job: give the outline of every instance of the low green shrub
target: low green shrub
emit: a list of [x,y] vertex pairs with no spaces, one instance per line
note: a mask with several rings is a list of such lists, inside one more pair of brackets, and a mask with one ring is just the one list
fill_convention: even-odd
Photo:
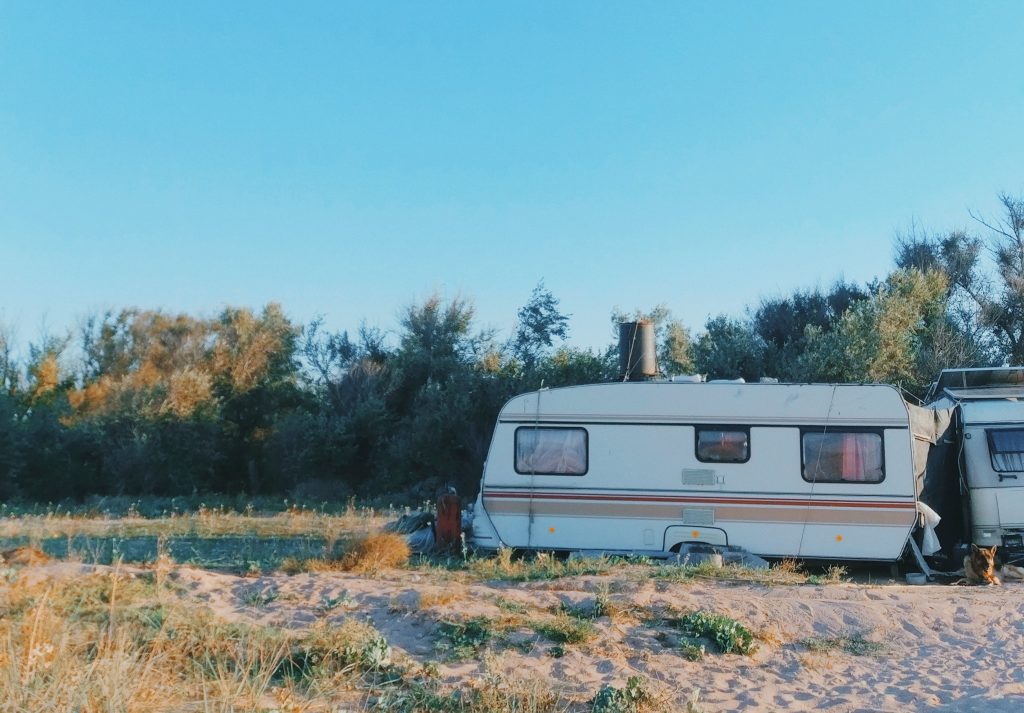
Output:
[[678,628],[691,637],[709,640],[714,643],[721,653],[737,653],[747,655],[751,654],[756,648],[753,634],[741,623],[730,617],[703,611],[696,611],[688,614],[680,618],[677,623]]
[[440,622],[440,630],[452,652],[458,658],[467,658],[476,654],[490,642],[495,633],[493,621],[484,615],[457,622]]
[[644,705],[651,702],[653,698],[647,689],[642,678],[638,676],[633,676],[628,679],[625,687],[620,689],[609,685],[603,686],[591,701],[592,713],[636,713],[641,710]]
[[531,628],[551,641],[557,644],[573,644],[584,643],[591,640],[597,635],[597,631],[591,621],[575,617],[562,612],[551,619],[532,623]]

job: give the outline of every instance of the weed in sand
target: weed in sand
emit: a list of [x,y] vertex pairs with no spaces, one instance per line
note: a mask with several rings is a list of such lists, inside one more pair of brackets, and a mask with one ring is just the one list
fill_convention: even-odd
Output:
[[654,699],[643,679],[638,676],[630,676],[624,688],[618,688],[608,685],[603,686],[591,701],[591,709],[593,713],[639,713],[653,703]]
[[339,558],[327,557],[305,558],[287,557],[283,559],[280,566],[281,570],[290,575],[312,572],[349,571],[365,574],[373,574],[388,568],[404,567],[408,564],[411,554],[408,544],[403,536],[394,533],[384,532],[358,538],[341,544],[344,554]]
[[446,641],[446,647],[456,659],[468,658],[478,654],[492,639],[496,635],[494,620],[484,616],[479,616],[461,621],[444,621],[440,623],[440,630]]
[[625,610],[612,602],[607,583],[603,583],[599,588],[593,600],[589,603],[578,605],[562,601],[557,610],[578,619],[591,620],[602,618],[618,618]]
[[323,558],[306,558],[286,557],[281,562],[280,569],[287,574],[292,575],[303,573],[323,572],[332,571],[341,571],[342,569],[340,561]]
[[312,628],[303,640],[292,646],[278,673],[287,678],[303,681],[335,679],[339,676],[368,673],[388,673],[392,663],[392,651],[386,639],[370,624],[352,619],[347,619],[339,625],[333,625],[322,622]]
[[705,640],[713,643],[720,653],[752,654],[756,647],[753,635],[743,624],[727,616],[704,611],[695,611],[669,622],[673,626],[681,630],[689,639],[688,643],[695,645]]
[[694,662],[702,660],[706,652],[705,644],[686,639],[680,642],[680,643],[680,653],[689,660]]
[[575,617],[563,612],[560,612],[550,619],[527,623],[533,630],[556,644],[577,644],[589,642],[597,636],[597,630],[589,620]]
[[336,596],[325,595],[321,600],[317,610],[324,614],[338,609],[351,610],[357,608],[358,604],[346,589]]
[[505,598],[499,598],[496,602],[496,606],[503,611],[512,614],[524,614],[528,612],[529,608],[527,605],[516,601]]
[[421,713],[425,711],[440,713],[558,713],[567,710],[568,705],[559,692],[537,678],[520,678],[488,674],[472,686],[457,690],[443,689],[433,680],[415,680],[406,685],[393,687],[383,690],[373,709],[384,713]]
[[811,651],[818,652],[841,650],[849,654],[857,656],[879,656],[886,652],[885,644],[870,640],[862,631],[847,635],[834,637],[809,637],[799,642],[801,646]]
[[846,581],[848,572],[846,567],[839,565],[831,565],[824,570],[823,581],[830,584],[837,584]]
[[561,560],[549,553],[541,552],[515,558],[511,549],[503,548],[493,557],[472,559],[467,562],[466,567],[469,573],[477,578],[487,580],[526,581],[550,580],[570,576],[595,575],[606,574],[620,563],[606,557],[584,558],[573,558]]
[[266,589],[258,589],[245,593],[242,597],[242,601],[248,606],[255,608],[262,608],[267,606],[275,601],[279,598],[279,593],[271,588]]
[[420,610],[443,606],[465,599],[465,591],[454,587],[449,588],[441,590],[420,593],[417,601],[417,605]]
[[699,688],[694,687],[691,691],[685,702],[686,710],[685,708],[686,713],[703,713],[703,709],[700,705],[700,696],[701,692]]

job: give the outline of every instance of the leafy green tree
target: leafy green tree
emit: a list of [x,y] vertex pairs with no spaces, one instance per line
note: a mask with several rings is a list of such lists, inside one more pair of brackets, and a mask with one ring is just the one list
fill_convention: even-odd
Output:
[[746,323],[720,315],[707,321],[704,332],[700,335],[694,348],[694,364],[699,373],[706,374],[709,379],[718,379],[743,378],[749,381],[756,380],[763,375],[764,354],[762,346],[755,331]]
[[807,291],[797,291],[787,297],[762,300],[752,319],[753,327],[764,348],[764,374],[787,380],[802,380],[805,376],[799,369],[800,358],[807,346],[806,337],[808,326],[822,332],[830,332],[851,305],[867,297],[867,293],[855,285],[839,281],[826,294],[819,290]]
[[15,397],[5,392],[0,392],[0,498],[6,499],[12,497],[15,493],[20,472],[24,466],[24,460],[25,448],[23,440],[23,429],[21,421],[21,413]]
[[992,330],[1005,360],[1014,365],[1024,364],[1024,198],[1001,194],[999,198],[1004,210],[1003,215],[996,220],[989,220],[981,216],[975,216],[976,220],[988,230],[986,242],[995,262],[996,284],[994,290],[981,298],[982,322]]
[[559,301],[544,285],[542,280],[534,289],[528,302],[518,311],[515,332],[508,346],[511,355],[523,363],[527,369],[532,368],[541,357],[549,354],[557,341],[564,341],[568,335],[569,316],[559,312]]
[[947,277],[941,272],[911,269],[894,271],[876,290],[869,299],[858,302],[845,312],[837,328],[827,332],[813,325],[807,327],[807,349],[802,359],[802,370],[815,381],[841,381],[900,383],[911,390],[922,392],[933,376],[931,363],[923,357],[934,335],[946,326]]
[[9,329],[0,323],[0,392],[10,396],[15,396],[20,386],[20,369],[13,355],[13,339]]
[[214,343],[211,358],[211,374],[214,393],[220,405],[222,436],[226,445],[221,473],[228,486],[256,492],[273,486],[265,479],[262,467],[264,444],[273,433],[275,417],[299,405],[297,349],[299,331],[284,314],[279,305],[269,303],[258,316],[247,309],[226,309],[213,324]]
[[493,421],[504,395],[495,375],[483,367],[483,359],[494,350],[492,333],[473,331],[473,307],[461,297],[445,302],[436,294],[418,305],[411,305],[403,315],[398,349],[388,361],[389,384],[385,403],[390,419],[386,450],[377,465],[377,482],[393,485],[418,482],[421,490],[430,490],[441,482],[452,481],[466,485],[478,477]]
[[945,351],[961,365],[984,365],[995,362],[1024,364],[1024,199],[1000,193],[1001,215],[994,219],[972,213],[972,217],[985,230],[981,237],[959,229],[942,235],[929,236],[916,230],[898,238],[896,260],[898,267],[940,271],[946,275],[948,284],[949,344]]
[[536,388],[540,386],[554,387],[605,382],[615,378],[618,370],[618,356],[616,347],[610,347],[602,353],[589,349],[562,347],[539,365],[536,371],[537,383],[530,388]]

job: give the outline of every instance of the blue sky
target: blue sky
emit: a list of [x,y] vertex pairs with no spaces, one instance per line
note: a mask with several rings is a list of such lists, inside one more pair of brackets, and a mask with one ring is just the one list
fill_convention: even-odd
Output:
[[693,329],[720,312],[737,315],[760,299],[845,278],[864,282],[891,269],[893,234],[915,221],[933,231],[969,225],[968,209],[994,214],[997,192],[1024,193],[1024,77],[1019,39],[1024,19],[1023,3],[662,3],[542,2],[59,3],[0,0],[0,318],[26,340],[71,326],[89,312],[132,305],[211,315],[225,304],[256,306],[278,300],[298,322],[322,313],[331,328],[356,328],[361,321],[394,329],[400,307],[437,291],[474,300],[481,325],[506,330],[541,278],[572,315],[573,343],[600,347],[611,341],[610,311],[666,304]]

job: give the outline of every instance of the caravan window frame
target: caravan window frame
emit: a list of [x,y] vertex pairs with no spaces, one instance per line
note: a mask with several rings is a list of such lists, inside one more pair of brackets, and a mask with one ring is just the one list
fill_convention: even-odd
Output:
[[[581,477],[589,473],[589,433],[586,428],[579,426],[548,426],[527,425],[517,427],[514,432],[513,445],[513,468],[517,474],[530,476],[535,475],[571,477]],[[520,470],[518,454],[519,434],[522,430],[533,431],[580,431],[583,435],[583,445],[584,467],[582,472],[554,472],[531,470]]]
[[[996,452],[993,437],[993,432],[1004,432],[1009,431],[1020,432],[1024,432],[1024,428],[992,428],[990,429],[985,429],[987,442],[989,451],[990,461],[992,468],[996,473],[1019,473],[1024,472],[1024,470],[1003,469],[998,467],[995,460]],[[1020,453],[1024,454],[1024,451],[1000,451],[1000,454],[1013,453]]]
[[[841,427],[800,427],[800,473],[804,481],[810,483],[865,485],[878,485],[886,480],[885,429],[868,427],[839,426]],[[809,478],[807,474],[805,439],[806,435],[842,435],[845,434],[871,434],[879,437],[879,448],[881,476],[876,480],[860,480]]]
[[[701,463],[718,464],[739,464],[749,462],[751,455],[751,431],[750,426],[744,426],[731,424],[725,425],[702,425],[694,427],[694,451],[696,459]],[[724,432],[742,433],[746,436],[745,449],[746,453],[744,458],[739,460],[725,460],[707,459],[702,456],[700,450],[700,433],[709,432]]]

